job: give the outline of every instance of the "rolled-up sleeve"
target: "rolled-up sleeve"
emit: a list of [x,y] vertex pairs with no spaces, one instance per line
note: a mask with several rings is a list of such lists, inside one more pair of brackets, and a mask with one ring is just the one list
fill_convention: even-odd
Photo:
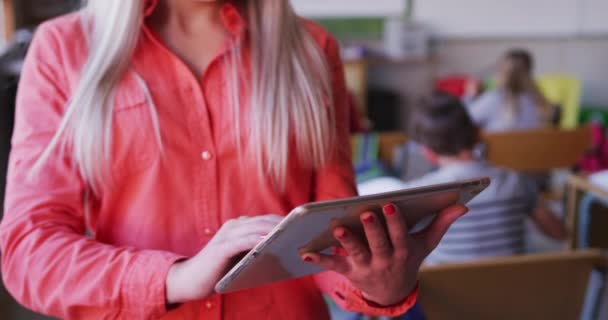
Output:
[[39,28],[26,59],[18,92],[15,129],[9,164],[4,218],[0,226],[0,247],[2,254],[2,274],[7,289],[22,304],[41,313],[67,319],[78,319],[84,316],[101,319],[113,318],[146,319],[158,318],[165,313],[165,281],[168,270],[180,256],[167,252],[117,247],[101,243],[85,236],[84,198],[86,186],[69,159],[54,151],[39,172],[30,177],[29,173],[59,127],[68,98],[68,92],[58,39],[54,34],[52,27],[45,24]]
[[[336,39],[329,37],[325,50],[332,75],[333,93],[337,131],[335,148],[330,163],[324,168],[318,171],[316,177],[316,200],[321,201],[356,196],[357,194],[354,173],[351,160],[351,149],[348,125],[349,121],[347,91],[345,82],[344,69],[340,56],[339,46]],[[415,304],[417,296],[417,290],[411,293],[408,298],[398,305],[389,307],[375,306],[364,299],[360,291],[354,287],[350,281],[341,275],[333,272],[325,272],[315,276],[318,287],[343,309],[374,316],[386,316],[390,317],[404,314]]]

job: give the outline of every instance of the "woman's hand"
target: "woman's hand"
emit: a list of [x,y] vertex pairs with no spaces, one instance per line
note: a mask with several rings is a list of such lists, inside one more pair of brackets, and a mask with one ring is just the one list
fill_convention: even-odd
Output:
[[394,205],[390,204],[383,207],[383,211],[388,227],[384,227],[374,212],[363,213],[360,217],[363,224],[367,241],[358,237],[345,227],[340,226],[334,227],[333,234],[345,252],[344,254],[328,255],[316,253],[307,253],[302,256],[304,261],[315,263],[325,268],[339,273],[347,277],[362,293],[365,299],[382,306],[389,306],[397,304],[405,300],[415,287],[417,282],[417,274],[422,262],[438,244],[451,224],[469,210],[463,206],[454,206],[443,210],[429,227],[423,231],[413,235],[409,234],[405,221]]
[[187,260],[175,263],[169,271],[166,282],[166,296],[168,304],[175,304],[204,298],[213,294],[215,285],[222,277],[234,257],[255,247],[284,217],[276,215],[267,215],[250,218],[246,217],[227,221],[205,247],[195,256]]

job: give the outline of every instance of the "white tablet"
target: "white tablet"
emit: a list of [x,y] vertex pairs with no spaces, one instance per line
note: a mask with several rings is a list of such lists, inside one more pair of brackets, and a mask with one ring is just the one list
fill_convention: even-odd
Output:
[[[390,203],[396,205],[404,216],[412,233],[418,232],[430,224],[437,213],[443,209],[456,204],[465,204],[486,188],[491,183],[489,178],[477,179],[404,190],[325,202],[310,203],[296,208],[269,234],[267,238],[246,254],[217,284],[215,289],[220,294],[252,288],[276,282],[310,275],[323,271],[321,267],[301,261],[301,252],[325,252],[338,243],[333,236],[330,224],[335,223],[346,227],[354,233],[362,234],[364,230],[358,215],[366,211],[381,212],[381,206]],[[379,213],[378,218],[383,219],[383,215]]]

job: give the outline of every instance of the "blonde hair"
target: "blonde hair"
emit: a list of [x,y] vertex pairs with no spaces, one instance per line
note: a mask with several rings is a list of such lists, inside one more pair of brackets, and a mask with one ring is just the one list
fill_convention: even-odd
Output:
[[520,112],[519,98],[523,94],[530,94],[538,108],[541,115],[546,116],[546,113],[550,112],[550,105],[537,86],[533,78],[534,58],[526,49],[511,49],[503,57],[504,68],[501,75],[501,81],[499,81],[499,85],[503,90],[506,96],[507,115],[513,120]]
[[[330,155],[335,130],[333,108],[327,105],[327,101],[333,101],[329,70],[322,51],[294,12],[288,0],[247,0],[239,2],[248,24],[250,47],[251,79],[243,79],[249,83],[250,97],[247,110],[250,121],[247,125],[247,135],[240,135],[242,114],[239,87],[243,85],[239,74],[240,66],[245,56],[239,46],[233,46],[228,74],[234,83],[229,98],[233,111],[238,145],[244,144],[257,163],[259,176],[269,176],[272,182],[282,190],[285,186],[289,161],[297,159],[299,164],[315,168],[325,165]],[[130,62],[141,32],[146,0],[89,0],[84,9],[83,25],[88,36],[89,54],[78,86],[72,95],[61,123],[51,142],[37,163],[37,169],[57,148],[62,152],[68,150],[79,172],[96,195],[112,181],[110,168],[112,149],[112,126],[114,93],[121,79],[130,69]],[[146,93],[152,121],[158,143],[162,150],[161,128],[154,103],[142,77],[132,71]],[[296,145],[296,159],[290,157],[289,150],[292,143]],[[239,136],[249,136],[249,141],[238,141]]]

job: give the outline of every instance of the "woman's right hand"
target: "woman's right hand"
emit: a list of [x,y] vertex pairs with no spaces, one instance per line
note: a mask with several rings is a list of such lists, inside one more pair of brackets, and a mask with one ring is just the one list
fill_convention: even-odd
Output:
[[166,283],[166,296],[168,304],[176,304],[205,298],[213,294],[215,285],[219,281],[226,271],[234,257],[255,247],[284,217],[277,215],[265,215],[254,217],[244,217],[227,221],[203,249],[195,256],[187,260],[175,263],[168,272]]

